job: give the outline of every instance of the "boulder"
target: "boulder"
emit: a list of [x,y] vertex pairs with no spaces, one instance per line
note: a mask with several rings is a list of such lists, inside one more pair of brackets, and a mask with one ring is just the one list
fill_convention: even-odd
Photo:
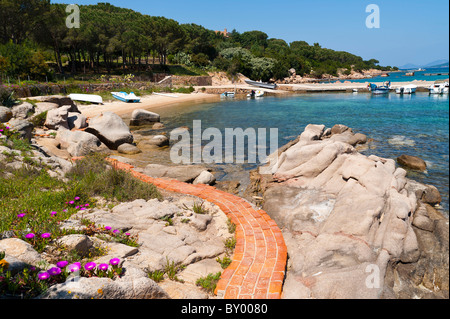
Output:
[[87,122],[87,118],[83,114],[71,112],[70,113],[69,111],[67,120],[69,129],[82,129],[87,127],[88,126]]
[[179,181],[186,182],[193,182],[202,172],[207,170],[203,167],[195,165],[173,166],[168,166],[157,164],[148,164],[144,170],[144,174],[156,178],[164,178],[175,179]]
[[69,280],[64,283],[53,286],[45,293],[37,298],[40,299],[129,299],[168,299],[169,297],[165,291],[157,285],[154,281],[150,279],[144,271],[134,267],[123,265],[125,271],[124,276],[118,279],[114,280],[107,278],[102,278],[94,277],[90,278],[82,277]]
[[[434,270],[439,276],[439,281],[444,281],[448,273],[439,257],[434,258],[433,266],[429,267],[428,256],[438,250],[425,247],[446,246],[437,242],[448,240],[448,220],[430,216],[433,207],[423,204],[420,200],[436,204],[441,200],[436,189],[407,180],[405,169],[396,167],[395,161],[372,155],[368,157],[357,152],[351,144],[364,142],[366,136],[354,134],[350,128],[342,125],[334,126],[330,133],[322,125],[308,125],[297,140],[275,153],[279,155],[278,165],[260,170],[259,186],[264,196],[263,208],[282,230],[290,258],[283,293],[283,298],[315,298],[319,299],[338,298],[377,298],[391,296],[399,297],[400,287],[384,285],[385,274],[391,271],[390,267],[398,262],[424,264],[423,269],[431,269],[416,282],[417,287],[423,280],[431,296],[439,296],[440,284],[433,288],[431,284]],[[371,287],[366,283],[373,269],[377,270],[381,280],[378,287]],[[415,290],[407,293],[412,299]],[[265,177],[264,172],[271,172],[270,177]],[[391,285],[390,277],[386,279]]]
[[425,171],[427,168],[425,161],[418,157],[407,155],[401,155],[401,156],[397,158],[397,162],[401,165],[408,168],[415,170]]
[[421,198],[422,201],[431,205],[434,206],[441,203],[442,199],[442,198],[439,191],[435,186],[431,185],[426,185],[426,187]]
[[59,105],[55,103],[47,102],[38,102],[37,104],[36,102],[35,113],[36,115],[40,114],[46,111],[48,112],[48,111],[59,108]]
[[85,235],[68,235],[57,239],[56,243],[62,247],[64,247],[64,250],[68,252],[72,251],[76,252],[78,256],[84,257],[88,256],[90,251],[93,247],[93,243],[89,237]]
[[8,238],[6,239],[0,240],[0,251],[4,251],[6,255],[11,256],[21,261],[30,265],[36,266],[44,261],[40,254],[32,247],[32,245],[20,239],[16,238]]
[[151,124],[158,122],[160,122],[160,115],[146,110],[141,109],[137,109],[132,112],[130,123],[131,126],[137,126]]
[[85,131],[89,133],[93,134],[99,138],[102,143],[103,143],[111,149],[116,150],[120,145],[125,143],[132,144],[133,142],[133,136],[131,133],[129,128],[119,116],[112,112],[104,112],[104,113],[94,118],[90,119],[89,124]]
[[13,116],[13,114],[10,108],[4,107],[5,106],[0,106],[0,123],[4,123],[9,121]]
[[193,185],[200,184],[212,185],[215,183],[216,179],[214,175],[208,171],[204,171],[194,180]]
[[142,140],[139,144],[141,144],[145,146],[155,146],[159,147],[168,146],[169,144],[169,138],[163,135],[156,135],[158,136],[153,136],[147,139]]
[[70,106],[64,106],[59,108],[50,110],[47,113],[47,115],[46,120],[44,124],[47,128],[56,130],[60,128],[69,129],[68,120],[68,112],[70,108]]
[[157,130],[162,129],[164,128],[164,124],[159,122],[157,123],[155,123],[152,127],[152,129]]
[[117,149],[118,152],[122,154],[126,154],[131,155],[137,154],[142,152],[139,148],[134,145],[126,143],[125,144],[121,144]]
[[16,118],[24,119],[28,118],[28,115],[35,112],[34,110],[35,108],[33,104],[26,102],[24,102],[20,104],[13,107],[12,109],[13,117]]
[[71,156],[75,157],[87,155],[91,153],[108,153],[109,150],[96,136],[83,131],[79,131],[59,130],[56,137],[60,144],[61,149],[65,149],[69,152]]
[[10,126],[13,130],[16,130],[19,134],[20,137],[29,141],[31,141],[33,128],[34,128],[33,124],[23,119],[14,119],[9,122]]

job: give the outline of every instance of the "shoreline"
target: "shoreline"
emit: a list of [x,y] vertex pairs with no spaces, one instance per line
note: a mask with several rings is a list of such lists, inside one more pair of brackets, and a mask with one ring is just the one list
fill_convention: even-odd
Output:
[[220,97],[214,95],[202,93],[193,93],[189,94],[176,94],[177,98],[155,95],[149,95],[141,97],[141,103],[129,103],[117,101],[110,101],[106,102],[102,105],[77,105],[80,112],[87,117],[94,117],[101,114],[102,112],[109,111],[121,116],[131,115],[134,110],[139,109],[152,110],[169,106],[173,106],[177,104],[188,103],[193,103],[191,102],[199,103],[219,101]]

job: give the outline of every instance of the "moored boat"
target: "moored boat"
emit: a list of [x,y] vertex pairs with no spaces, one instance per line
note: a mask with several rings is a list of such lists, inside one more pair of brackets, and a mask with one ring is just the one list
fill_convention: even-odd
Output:
[[410,84],[412,85],[408,85],[401,87],[397,88],[396,91],[397,94],[412,94],[416,92],[418,86]]
[[369,89],[372,93],[373,94],[377,95],[382,94],[387,94],[391,88],[391,82],[385,82],[384,85],[379,86],[375,84],[371,83],[368,86]]
[[113,97],[121,101],[128,103],[136,103],[140,102],[140,98],[138,97],[132,92],[129,94],[125,92],[112,92],[110,93],[114,96]]
[[69,94],[69,98],[73,100],[73,101],[77,101],[88,102],[98,104],[103,104],[103,100],[101,96],[100,95],[86,94]]
[[235,97],[235,93],[233,92],[225,92],[221,94],[221,97],[230,97],[234,98]]
[[259,90],[257,91],[252,90],[252,92],[247,95],[247,97],[254,98],[263,97],[264,95],[264,91]]
[[259,87],[269,89],[275,89],[277,88],[277,84],[273,84],[269,83],[255,81],[249,80],[245,80],[246,83],[250,85]]
[[431,86],[429,88],[429,94],[448,94],[449,92],[449,82],[446,82],[442,83],[435,83]]

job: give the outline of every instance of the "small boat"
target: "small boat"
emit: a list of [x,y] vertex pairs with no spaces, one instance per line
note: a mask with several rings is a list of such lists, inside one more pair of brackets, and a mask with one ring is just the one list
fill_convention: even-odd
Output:
[[356,88],[352,90],[354,94],[355,93],[358,93],[358,88],[357,90]]
[[444,94],[449,94],[449,82],[445,82],[444,84],[443,93]]
[[129,94],[128,94],[125,92],[112,92],[110,93],[114,96],[113,97],[121,101],[129,103],[136,103],[140,102],[140,98],[138,97],[132,92]]
[[101,96],[100,95],[86,94],[70,94],[69,97],[71,99],[74,101],[78,101],[87,102],[98,104],[103,104],[103,100]]
[[235,97],[235,93],[233,92],[223,92],[225,93],[221,94],[221,97],[230,97],[234,98]]
[[176,94],[164,93],[159,93],[153,92],[153,95],[165,96],[166,97],[177,98],[180,96],[174,95]]
[[245,80],[246,83],[250,85],[259,87],[269,89],[275,89],[277,88],[277,84],[273,84],[269,83],[255,81],[249,80]]
[[416,92],[418,86],[410,84],[412,85],[408,85],[401,87],[397,88],[396,91],[397,94],[412,94]]
[[264,91],[259,90],[257,91],[251,90],[253,91],[246,96],[252,98],[257,98],[265,96],[264,95]]
[[448,94],[449,92],[449,83],[447,82],[443,82],[445,83],[436,83],[433,85],[429,87],[429,94]]
[[391,82],[385,82],[384,85],[380,86],[375,85],[377,84],[370,83],[368,86],[369,90],[373,93],[372,94],[378,95],[381,94],[388,94],[391,87]]

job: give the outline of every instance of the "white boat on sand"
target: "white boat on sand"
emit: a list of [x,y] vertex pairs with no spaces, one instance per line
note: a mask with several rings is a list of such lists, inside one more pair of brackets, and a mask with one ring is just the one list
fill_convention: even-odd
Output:
[[140,98],[138,97],[132,92],[129,94],[125,92],[112,92],[110,93],[114,96],[113,97],[121,101],[129,103],[136,103],[140,102]]
[[69,94],[69,98],[73,100],[73,101],[77,101],[88,102],[98,104],[103,104],[103,100],[101,96],[100,95],[86,94]]

